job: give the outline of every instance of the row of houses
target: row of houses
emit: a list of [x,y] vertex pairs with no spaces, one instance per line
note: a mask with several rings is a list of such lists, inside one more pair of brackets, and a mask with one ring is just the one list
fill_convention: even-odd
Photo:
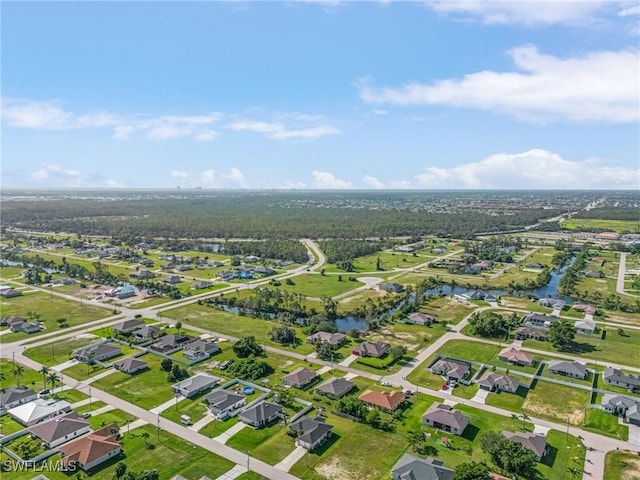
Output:
[[3,317],[0,321],[0,326],[8,326],[11,331],[15,333],[19,332],[30,333],[34,333],[42,330],[43,328],[40,323],[30,321],[25,318],[16,316],[9,316]]

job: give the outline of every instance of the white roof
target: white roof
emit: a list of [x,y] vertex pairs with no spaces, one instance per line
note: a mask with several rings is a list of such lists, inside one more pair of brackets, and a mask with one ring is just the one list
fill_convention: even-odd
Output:
[[8,413],[12,416],[25,424],[47,417],[55,412],[70,409],[71,405],[69,402],[63,400],[59,401],[44,399],[37,399],[9,410]]

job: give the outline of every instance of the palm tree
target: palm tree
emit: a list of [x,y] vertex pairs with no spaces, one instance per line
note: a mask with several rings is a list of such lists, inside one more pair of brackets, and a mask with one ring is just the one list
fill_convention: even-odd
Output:
[[40,373],[43,377],[43,389],[47,388],[46,387],[47,380],[46,379],[47,375],[50,373],[50,369],[48,367],[44,366],[42,366],[38,373]]
[[408,432],[408,440],[413,450],[416,451],[417,447],[424,441],[424,435],[422,432],[418,431],[412,431]]
[[521,416],[521,417],[523,424],[523,430],[525,427],[525,422],[528,420],[530,420],[530,418],[526,413],[522,413]]
[[24,372],[24,368],[20,365],[15,363],[11,373],[13,374],[16,379],[17,382],[17,386],[20,387],[20,378],[23,374]]
[[519,419],[519,418],[518,414],[514,413],[512,413],[511,415],[512,423],[513,426],[514,421],[518,419]]
[[60,382],[60,377],[54,372],[53,372],[48,375],[47,379],[47,383],[51,383],[52,391],[56,389],[55,388],[56,384]]

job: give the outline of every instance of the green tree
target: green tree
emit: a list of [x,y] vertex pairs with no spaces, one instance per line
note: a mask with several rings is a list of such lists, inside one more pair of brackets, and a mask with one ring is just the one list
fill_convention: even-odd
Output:
[[563,351],[570,350],[573,343],[573,339],[575,338],[576,329],[572,324],[565,320],[561,320],[552,324],[548,331],[548,338],[551,344],[557,349]]
[[114,479],[117,480],[123,477],[125,474],[127,470],[127,465],[123,462],[119,462],[116,466],[114,474]]
[[285,326],[274,326],[269,333],[270,339],[278,343],[285,345],[291,345],[297,343],[296,333],[295,329]]
[[51,385],[52,392],[54,391],[56,386],[60,381],[60,377],[54,372],[48,374],[47,382]]
[[403,346],[397,345],[395,345],[391,347],[389,351],[389,355],[395,360],[402,358],[407,352],[407,348]]
[[24,373],[24,369],[21,365],[17,364],[14,364],[14,366],[11,372],[16,380],[18,388],[19,386],[20,388],[20,379],[21,377]]
[[488,480],[490,471],[488,466],[483,462],[466,462],[458,465],[455,469],[453,480]]
[[169,372],[172,370],[173,366],[173,362],[172,360],[168,358],[164,358],[161,363],[161,370],[164,371]]
[[265,361],[252,356],[253,357],[243,358],[239,359],[230,365],[227,371],[230,376],[239,378],[245,380],[255,380],[267,376],[273,372],[273,368]]
[[315,350],[319,359],[327,361],[333,361],[335,358],[335,349],[332,345],[327,342],[318,342],[315,346]]
[[182,323],[179,321],[175,323],[175,327],[178,333],[179,334],[182,327]]
[[242,339],[241,339],[233,345],[233,350],[236,355],[241,358],[246,358],[252,356],[260,356],[264,355],[264,351],[262,347],[258,344],[254,336],[248,336]]
[[42,366],[38,373],[40,373],[43,377],[43,389],[45,389],[46,388],[47,376],[49,374],[50,370],[48,367],[44,366]]

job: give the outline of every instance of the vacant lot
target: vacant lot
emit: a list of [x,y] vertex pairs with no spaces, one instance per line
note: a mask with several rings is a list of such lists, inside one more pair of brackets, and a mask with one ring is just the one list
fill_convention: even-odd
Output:
[[364,285],[364,284],[358,281],[348,281],[348,274],[340,275],[305,274],[297,276],[291,279],[294,284],[289,286],[284,280],[279,288],[291,292],[301,294],[307,296],[318,298],[325,296],[332,297],[355,289]]
[[588,409],[583,427],[586,430],[605,435],[621,440],[627,441],[628,436],[628,426],[619,424],[617,416],[598,409]]
[[25,356],[41,364],[48,366],[54,366],[65,362],[72,358],[72,354],[73,350],[83,347],[96,342],[102,341],[103,339],[90,334],[80,334],[75,337],[68,339],[28,349],[24,352]]
[[640,231],[640,222],[635,221],[615,220],[573,218],[562,223],[562,227],[570,230],[579,228],[587,230],[591,229],[595,229],[599,230],[604,229],[609,231],[622,232],[628,232],[635,233]]
[[0,303],[3,316],[19,316],[27,318],[31,317],[43,322],[44,329],[40,332],[32,334],[20,333],[13,333],[0,336],[0,342],[7,343],[36,336],[40,333],[65,332],[59,328],[57,320],[63,318],[70,327],[79,325],[112,315],[110,310],[95,307],[49,295],[42,292],[31,292],[22,296],[8,299],[2,299]]
[[522,405],[522,410],[532,416],[541,418],[545,418],[562,423],[569,423],[573,425],[580,425],[584,422],[585,416],[585,412],[591,396],[589,391],[569,387],[542,381],[538,381],[533,389],[529,390],[526,398]]
[[640,480],[640,458],[636,452],[628,451],[611,451],[606,454],[605,465],[605,473],[604,480]]

